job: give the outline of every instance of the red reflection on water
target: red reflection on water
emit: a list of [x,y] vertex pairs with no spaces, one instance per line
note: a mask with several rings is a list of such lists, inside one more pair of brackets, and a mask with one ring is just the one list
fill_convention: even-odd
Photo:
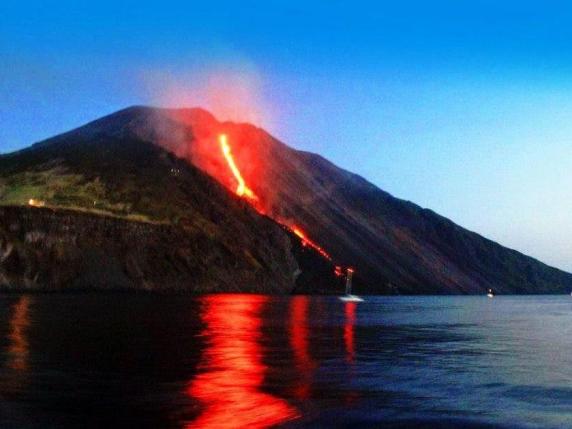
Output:
[[356,302],[346,302],[345,305],[345,312],[344,335],[344,341],[346,353],[346,362],[353,363],[355,359],[354,329],[356,318]]
[[309,350],[309,338],[308,321],[309,299],[305,296],[295,296],[290,301],[290,317],[289,324],[290,342],[294,355],[296,369],[299,376],[293,389],[293,393],[297,399],[304,400],[310,396],[312,374],[316,365],[311,356]]
[[268,298],[260,296],[242,296],[219,295],[204,298],[201,317],[206,326],[203,333],[207,338],[207,345],[202,358],[201,367],[203,371],[192,380],[187,392],[203,404],[204,410],[196,419],[188,424],[186,428],[234,428],[238,427],[261,428],[269,427],[297,417],[297,411],[285,401],[270,394],[261,391],[267,367],[263,362],[263,350],[260,344],[261,334],[261,311]]
[[27,336],[27,329],[30,324],[29,315],[29,311],[31,300],[29,296],[23,296],[12,306],[12,315],[9,322],[10,330],[7,337],[9,341],[8,353],[10,357],[7,363],[8,367],[15,370],[24,371],[28,369],[28,364],[29,346]]

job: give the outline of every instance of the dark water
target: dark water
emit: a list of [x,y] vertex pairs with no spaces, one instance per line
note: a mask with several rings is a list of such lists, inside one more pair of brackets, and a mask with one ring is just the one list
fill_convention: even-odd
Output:
[[0,295],[0,427],[164,427],[261,428],[271,426],[330,427],[572,427],[572,297],[552,297],[397,297],[369,298],[364,304],[343,303],[334,298],[312,297],[277,298],[246,295],[224,295],[199,298],[183,297],[78,294],[74,295]]

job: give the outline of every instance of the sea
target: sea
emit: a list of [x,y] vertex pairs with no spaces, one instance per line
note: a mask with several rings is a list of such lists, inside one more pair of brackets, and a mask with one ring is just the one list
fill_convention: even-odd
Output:
[[382,297],[366,296],[363,303],[346,303],[333,296],[274,296],[229,294],[194,297],[120,293],[0,294],[0,428],[268,428],[572,428],[572,296],[466,296]]

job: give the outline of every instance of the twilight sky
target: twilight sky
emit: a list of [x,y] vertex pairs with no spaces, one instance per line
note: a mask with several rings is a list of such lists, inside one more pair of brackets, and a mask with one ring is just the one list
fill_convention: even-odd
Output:
[[572,269],[572,8],[564,2],[476,0],[390,1],[211,1],[25,1],[0,1],[0,153],[12,151],[130,105],[203,106],[223,119],[255,122],[295,148],[318,152],[342,167],[358,173],[394,195],[432,209],[467,228],[568,271]]

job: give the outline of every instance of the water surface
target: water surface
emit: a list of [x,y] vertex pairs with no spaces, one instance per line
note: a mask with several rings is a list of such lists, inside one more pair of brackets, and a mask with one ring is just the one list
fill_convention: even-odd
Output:
[[563,296],[495,297],[369,297],[365,303],[344,303],[333,297],[273,297],[249,295],[224,295],[195,297],[113,294],[73,294],[65,295],[0,295],[0,428],[125,427],[176,428],[287,427],[572,427],[572,298]]

